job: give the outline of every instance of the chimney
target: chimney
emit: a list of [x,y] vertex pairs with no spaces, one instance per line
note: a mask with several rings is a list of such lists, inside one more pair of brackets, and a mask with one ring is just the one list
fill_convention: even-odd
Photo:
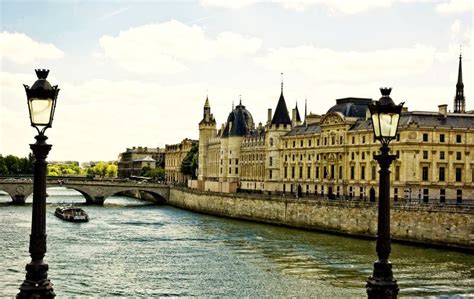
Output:
[[272,117],[272,110],[270,107],[268,110],[267,123],[268,127],[269,126],[271,125]]
[[442,118],[447,118],[447,106],[449,105],[445,104],[441,104],[443,105],[438,105],[439,113],[441,117],[442,115]]
[[297,122],[296,119],[296,109],[292,109],[292,126],[295,127]]

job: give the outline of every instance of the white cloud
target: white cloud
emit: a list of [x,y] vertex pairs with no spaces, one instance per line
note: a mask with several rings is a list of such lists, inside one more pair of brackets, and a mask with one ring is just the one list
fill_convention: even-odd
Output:
[[196,25],[190,26],[174,20],[165,23],[144,25],[123,31],[116,37],[104,36],[100,38],[99,43],[102,49],[101,57],[109,59],[128,71],[143,73],[161,73],[168,74],[181,72],[188,69],[188,64],[205,62],[215,59],[237,59],[245,55],[252,55],[260,48],[261,40],[256,38],[247,38],[237,34],[229,32],[220,33],[215,39],[208,37],[203,29]]
[[255,59],[256,63],[271,70],[288,72],[300,72],[304,74],[308,77],[318,81],[358,81],[400,77],[412,74],[422,73],[428,69],[432,64],[435,52],[434,48],[418,45],[411,48],[402,48],[361,52],[352,51],[340,52],[324,48],[319,48],[312,46],[305,46],[286,48],[271,49],[267,55]]
[[0,58],[5,59],[20,64],[25,64],[34,62],[39,60],[46,59],[50,60],[62,58],[65,55],[62,51],[52,44],[35,41],[25,34],[21,33],[12,33],[4,31],[0,33]]
[[[360,0],[356,1],[352,0],[271,0],[267,2],[273,3],[279,5],[285,9],[296,11],[303,11],[312,6],[320,6],[332,13],[350,14],[354,14],[377,8],[388,7],[396,0],[380,0],[376,1],[370,0]],[[234,10],[248,7],[258,3],[266,2],[265,1],[252,0],[231,0],[227,1],[219,0],[201,0],[200,4],[205,7],[212,7],[217,8],[232,9]]]
[[441,3],[436,6],[436,10],[440,13],[445,14],[449,14],[464,13],[473,11],[474,5],[472,1],[473,0],[448,0],[447,2]]

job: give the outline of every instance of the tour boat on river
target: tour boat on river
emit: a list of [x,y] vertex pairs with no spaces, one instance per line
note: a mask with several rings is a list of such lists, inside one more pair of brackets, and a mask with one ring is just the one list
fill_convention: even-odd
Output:
[[55,211],[54,215],[57,217],[66,221],[75,222],[88,222],[89,218],[86,212],[80,208],[76,207],[58,207]]

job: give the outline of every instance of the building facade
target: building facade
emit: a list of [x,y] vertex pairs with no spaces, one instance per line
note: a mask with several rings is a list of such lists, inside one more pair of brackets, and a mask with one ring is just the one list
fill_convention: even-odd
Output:
[[[374,137],[368,106],[373,99],[351,97],[336,100],[336,104],[323,115],[306,115],[302,121],[297,107],[293,108],[291,119],[286,105],[282,86],[281,93],[274,114],[269,108],[267,124],[255,126],[251,114],[241,103],[232,110],[223,126],[218,130],[207,98],[204,108],[203,118],[199,125],[199,172],[197,188],[201,190],[221,192],[263,192],[273,194],[288,194],[303,196],[320,196],[336,199],[375,201],[378,190],[378,164],[373,155],[379,153],[380,144]],[[439,202],[461,202],[467,199],[474,199],[474,113],[465,111],[465,100],[463,92],[461,56],[453,112],[448,112],[448,105],[440,105],[436,111],[409,111],[405,108],[401,114],[397,138],[390,145],[391,151],[398,157],[391,166],[391,196],[394,201]]]
[[193,147],[197,147],[199,142],[196,140],[192,140],[187,138],[178,143],[179,144],[167,145],[165,147],[165,180],[171,183],[186,184],[191,177],[183,174],[181,170],[181,166],[185,158]]
[[165,159],[165,150],[159,148],[137,147],[127,148],[125,152],[119,154],[118,163],[118,178],[128,178],[132,176],[140,176],[143,168],[148,166],[151,170],[157,167],[164,167]]

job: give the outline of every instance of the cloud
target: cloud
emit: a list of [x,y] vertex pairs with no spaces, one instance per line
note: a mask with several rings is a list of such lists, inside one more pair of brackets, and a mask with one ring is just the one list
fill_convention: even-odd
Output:
[[449,0],[445,2],[438,4],[436,7],[437,12],[441,13],[442,14],[451,14],[464,13],[473,11],[474,5],[472,1],[473,0]]
[[190,26],[174,20],[158,24],[150,24],[132,28],[121,32],[116,37],[104,36],[100,38],[99,43],[102,50],[101,57],[110,60],[126,70],[139,73],[158,73],[169,74],[182,72],[188,69],[189,64],[206,62],[216,59],[238,59],[245,55],[254,55],[261,45],[261,40],[257,38],[247,38],[235,33],[227,32],[220,33],[216,38],[209,38],[203,29],[196,25]]
[[257,64],[274,71],[295,72],[300,72],[312,79],[319,81],[359,81],[401,77],[426,71],[432,64],[435,54],[434,48],[418,45],[411,48],[398,48],[363,52],[351,51],[335,51],[330,49],[317,47],[311,45],[305,46],[272,49],[265,55],[254,59]]
[[[380,0],[376,1],[370,0],[360,0],[356,1],[352,0],[272,0],[267,2],[273,3],[282,7],[285,9],[295,11],[303,11],[313,6],[320,6],[332,13],[351,14],[357,14],[368,10],[385,7],[389,7],[396,0]],[[200,4],[205,7],[230,9],[235,10],[249,7],[258,3],[262,3],[262,1],[254,0],[231,0],[227,1],[217,0],[200,0]]]
[[0,58],[5,59],[20,64],[25,64],[34,62],[40,60],[46,59],[50,60],[62,58],[64,56],[63,52],[52,44],[35,41],[25,34],[21,33],[12,33],[4,31],[0,33]]

